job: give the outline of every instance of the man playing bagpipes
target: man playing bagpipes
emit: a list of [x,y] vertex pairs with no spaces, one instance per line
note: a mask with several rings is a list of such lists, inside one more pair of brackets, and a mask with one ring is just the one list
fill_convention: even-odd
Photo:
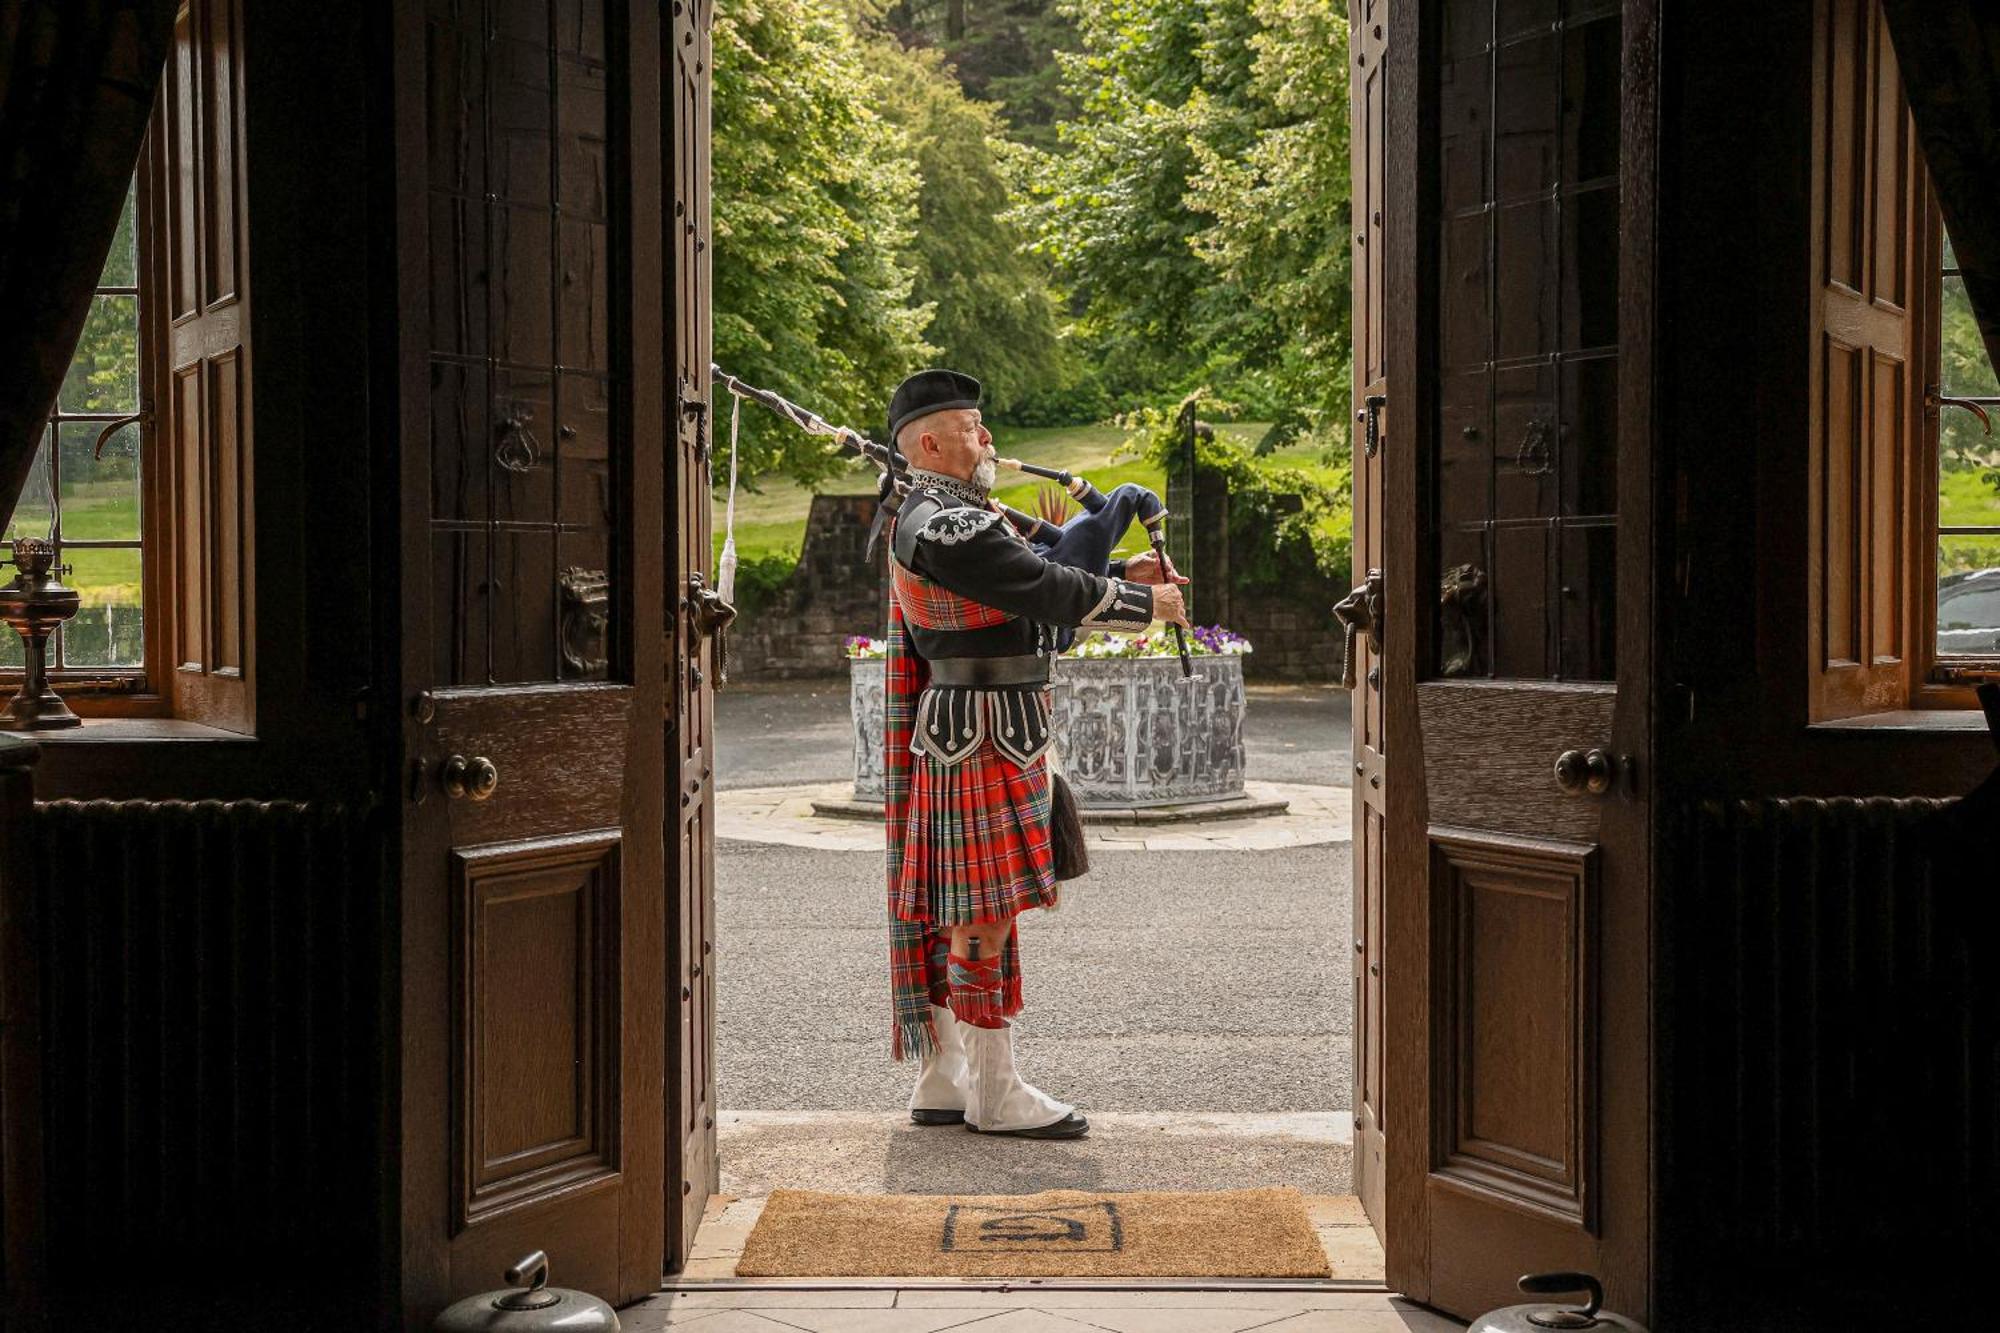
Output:
[[1114,565],[1109,552],[1133,517],[1159,511],[1151,492],[1125,487],[1062,527],[1019,516],[1020,526],[990,498],[996,470],[991,437],[980,421],[978,381],[950,370],[927,370],[905,380],[890,401],[890,478],[896,476],[896,451],[907,461],[907,489],[889,522],[890,574],[886,706],[887,844],[896,1059],[915,1052],[921,1065],[909,1109],[919,1125],[964,1124],[980,1132],[1039,1138],[1075,1138],[1088,1130],[1084,1116],[1023,1080],[1015,1067],[1011,1020],[1023,1008],[1017,915],[1057,902],[1058,884],[1051,842],[1052,787],[1048,766],[1051,667],[1061,636],[1082,628],[1141,633],[1155,620],[1187,625],[1179,578],[1157,551]]

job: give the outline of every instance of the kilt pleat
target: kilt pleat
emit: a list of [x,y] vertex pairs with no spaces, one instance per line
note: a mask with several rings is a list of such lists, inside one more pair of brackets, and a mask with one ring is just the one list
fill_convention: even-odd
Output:
[[891,906],[896,917],[937,927],[1002,921],[1030,908],[1054,905],[1059,895],[1050,840],[1051,789],[1045,758],[1024,768],[1004,757],[987,741],[957,763],[946,765],[921,752],[910,755],[910,784],[902,862]]

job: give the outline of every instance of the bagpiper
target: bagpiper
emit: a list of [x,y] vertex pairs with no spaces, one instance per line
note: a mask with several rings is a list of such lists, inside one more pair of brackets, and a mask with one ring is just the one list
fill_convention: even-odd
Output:
[[[924,370],[904,381],[890,400],[889,439],[909,464],[907,492],[889,521],[890,574],[885,742],[888,885],[896,1059],[915,1053],[921,1064],[909,1111],[918,1125],[964,1124],[977,1132],[1049,1139],[1079,1138],[1089,1126],[1075,1108],[1026,1083],[1015,1067],[1012,1020],[1024,1007],[1017,918],[1023,911],[1055,904],[1059,891],[1051,845],[1050,694],[1052,664],[1063,630],[1145,631],[1155,620],[1186,625],[1180,578],[1154,554],[1080,570],[1055,557],[1062,530],[1045,524],[1032,543],[991,497],[996,468],[991,436],[981,421],[979,381],[951,370]],[[1089,512],[1099,527],[1129,522],[1136,496]],[[1069,547],[1109,555],[1111,540],[1079,536]]]

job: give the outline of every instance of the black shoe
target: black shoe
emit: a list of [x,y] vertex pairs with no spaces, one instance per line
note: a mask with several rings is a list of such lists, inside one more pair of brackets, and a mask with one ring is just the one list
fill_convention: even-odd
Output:
[[[996,1136],[1009,1136],[1040,1140],[1067,1140],[1081,1138],[1087,1134],[1089,1126],[1086,1118],[1073,1111],[1065,1119],[1046,1126],[1025,1129],[989,1131]],[[989,1133],[967,1122],[965,1127],[973,1133]]]
[[945,1109],[912,1109],[910,1113],[913,1123],[922,1126],[944,1126],[964,1123],[964,1114],[963,1110]]

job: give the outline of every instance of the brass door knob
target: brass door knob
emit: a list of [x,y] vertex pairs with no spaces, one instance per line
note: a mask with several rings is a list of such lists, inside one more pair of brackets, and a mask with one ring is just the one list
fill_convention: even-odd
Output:
[[482,756],[466,756],[455,754],[447,759],[441,769],[441,782],[449,797],[484,801],[496,791],[499,780],[497,768],[489,758]]
[[1614,776],[1615,764],[1610,754],[1602,748],[1593,748],[1587,751],[1565,750],[1555,761],[1554,774],[1557,785],[1565,793],[1573,796],[1602,795],[1609,791]]

